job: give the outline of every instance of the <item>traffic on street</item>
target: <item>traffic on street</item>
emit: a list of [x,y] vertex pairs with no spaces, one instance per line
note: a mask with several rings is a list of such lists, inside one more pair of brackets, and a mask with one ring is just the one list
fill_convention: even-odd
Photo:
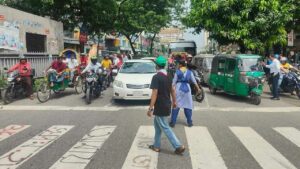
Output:
[[132,0],[67,0],[63,1],[9,0],[1,0],[0,5],[0,169],[300,169],[300,5],[298,1],[264,0],[251,1],[247,0],[221,1],[209,0],[168,0],[164,1]]

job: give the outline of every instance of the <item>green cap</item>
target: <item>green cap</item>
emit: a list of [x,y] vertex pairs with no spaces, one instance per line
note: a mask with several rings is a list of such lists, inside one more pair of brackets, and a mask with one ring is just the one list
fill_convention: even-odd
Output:
[[158,56],[155,61],[157,65],[165,67],[163,66],[166,66],[167,61],[165,57],[163,56]]
[[97,59],[97,57],[95,56],[91,56],[91,59]]

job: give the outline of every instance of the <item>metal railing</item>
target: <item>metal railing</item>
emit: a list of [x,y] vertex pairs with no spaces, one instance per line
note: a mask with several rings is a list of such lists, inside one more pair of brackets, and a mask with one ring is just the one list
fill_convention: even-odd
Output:
[[[25,55],[25,56],[31,64],[31,66],[34,70],[35,68],[35,77],[41,77],[43,76],[43,72],[46,68],[50,66],[51,63],[56,56],[54,56],[51,58],[47,55],[39,55],[33,54],[31,55]],[[0,53],[0,73],[3,73],[4,68],[9,68],[13,66],[15,64],[19,62],[19,56],[17,55],[1,55]]]

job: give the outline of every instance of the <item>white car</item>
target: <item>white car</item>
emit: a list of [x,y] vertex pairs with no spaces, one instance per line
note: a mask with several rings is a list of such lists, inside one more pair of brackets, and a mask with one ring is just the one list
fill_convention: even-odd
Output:
[[152,78],[156,73],[156,65],[153,61],[149,60],[128,60],[130,61],[125,61],[117,75],[113,84],[113,98],[119,100],[117,99],[124,100],[150,100],[151,98],[151,92],[150,86]]
[[155,61],[156,59],[156,57],[144,57],[140,59],[144,60],[148,60]]

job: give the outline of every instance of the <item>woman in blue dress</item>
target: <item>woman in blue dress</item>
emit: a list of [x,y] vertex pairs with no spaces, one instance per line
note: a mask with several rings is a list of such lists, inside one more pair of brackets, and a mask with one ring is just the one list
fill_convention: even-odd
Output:
[[194,84],[199,92],[201,90],[200,89],[193,74],[186,66],[186,62],[184,61],[180,61],[179,64],[179,68],[176,72],[173,81],[173,86],[175,87],[176,91],[177,108],[174,108],[172,111],[170,126],[173,127],[175,126],[178,114],[180,110],[180,108],[183,108],[187,121],[188,126],[191,127],[193,126],[192,117],[193,101],[191,92],[191,88],[189,84],[190,82]]

